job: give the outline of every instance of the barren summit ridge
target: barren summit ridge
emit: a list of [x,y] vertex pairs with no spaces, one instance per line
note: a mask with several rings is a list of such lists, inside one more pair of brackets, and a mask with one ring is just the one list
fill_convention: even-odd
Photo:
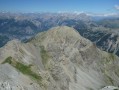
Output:
[[[61,40],[64,39],[68,38],[73,39],[71,38],[79,39],[79,35],[80,37],[79,33],[74,29],[66,26],[58,27],[60,26],[52,28],[46,32],[40,33],[37,35],[36,34],[36,39],[41,39],[42,37],[43,36],[43,37],[48,39],[48,38],[51,39],[53,38],[57,40],[57,41],[61,39]],[[43,35],[41,35],[42,33]],[[45,36],[46,37],[44,37],[44,36]]]
[[45,32],[42,32],[38,34],[33,38],[26,43],[22,43],[19,41],[15,40],[10,42],[6,45],[4,47],[0,48],[0,82],[0,90],[54,90],[111,90],[115,89],[118,90],[119,80],[119,58],[113,54],[107,53],[98,49],[93,43],[86,39],[81,36],[80,35],[77,31],[72,28],[66,26],[63,26],[59,27],[55,27]]
[[[76,48],[76,46],[81,49],[82,48],[86,48],[91,46],[92,44],[90,41],[80,36],[80,34],[74,29],[70,27],[64,26],[60,26],[52,28],[46,32],[44,32],[37,34],[35,38],[32,40],[30,41],[33,42],[35,44],[42,44],[47,47],[48,45],[52,44],[56,45],[54,44],[58,44],[58,47],[60,44],[60,47],[63,47],[63,45],[66,46],[66,45],[71,46],[75,46]],[[76,45],[80,44],[79,47]]]

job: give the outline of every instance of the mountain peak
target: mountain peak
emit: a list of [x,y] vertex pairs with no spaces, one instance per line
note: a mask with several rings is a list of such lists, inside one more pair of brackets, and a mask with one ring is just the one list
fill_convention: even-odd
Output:
[[61,38],[62,40],[62,38],[66,39],[64,38],[79,38],[80,36],[78,32],[73,28],[65,26],[60,26],[52,28],[47,32],[48,36],[50,36],[54,38],[58,38],[56,39]]
[[33,43],[35,43],[33,44],[40,46],[38,45],[43,45],[47,47],[48,45],[55,44],[61,45],[61,44],[65,45],[63,44],[68,45],[79,45],[76,43],[82,44],[80,45],[85,46],[82,48],[86,47],[84,48],[89,47],[93,44],[90,42],[90,41],[80,36],[80,34],[74,29],[70,27],[64,26],[60,26],[52,28],[46,32],[42,32],[36,35],[31,41]]
[[74,28],[66,26],[56,26],[58,27],[54,27],[49,30],[55,31],[53,30],[57,31],[56,32],[60,30],[60,32],[70,32],[68,31],[74,32],[72,31],[76,32],[76,30]]
[[[96,48],[96,46],[94,45],[88,40],[82,37],[75,29],[66,26],[62,26],[60,27],[55,27],[45,32],[42,32],[38,34],[30,41],[26,43],[19,43],[19,41],[13,41],[9,42],[6,46],[0,49],[0,77],[2,77],[0,82],[1,87],[0,88],[3,88],[2,85],[6,85],[6,81],[8,85],[12,89],[18,90],[20,85],[21,87],[22,85],[23,90],[80,90],[108,90],[104,88],[110,87],[109,88],[119,89],[116,87],[111,87],[113,86],[117,86],[118,84],[118,77],[119,73],[117,68],[119,67],[119,58],[116,56],[112,54],[107,53]],[[16,77],[20,77],[20,79],[18,78]],[[12,76],[15,75],[15,77]],[[103,87],[106,86],[108,87]],[[108,89],[111,90],[113,89]]]
[[[54,38],[58,36],[59,38],[72,36],[73,37],[78,37],[79,39],[79,35],[78,31],[77,31],[73,28],[66,26],[56,26],[58,27],[54,27],[50,29],[46,32],[48,38],[48,36],[54,37]],[[42,34],[40,33],[36,36],[40,36]]]

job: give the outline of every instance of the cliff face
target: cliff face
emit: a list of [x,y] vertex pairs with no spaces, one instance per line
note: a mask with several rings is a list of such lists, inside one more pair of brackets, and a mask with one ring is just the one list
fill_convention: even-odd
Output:
[[[72,28],[71,28],[65,26],[61,27],[56,27],[51,29],[46,32],[43,32],[38,34],[33,38],[26,43],[21,43],[20,41],[16,40],[11,41],[3,47],[0,50],[0,80],[1,90],[54,90],[107,90],[112,90],[116,88],[111,87],[112,86],[118,86],[119,84],[119,58],[113,54],[107,53],[98,49],[95,45],[88,40],[80,36],[78,32]],[[104,86],[110,86],[108,89]]]

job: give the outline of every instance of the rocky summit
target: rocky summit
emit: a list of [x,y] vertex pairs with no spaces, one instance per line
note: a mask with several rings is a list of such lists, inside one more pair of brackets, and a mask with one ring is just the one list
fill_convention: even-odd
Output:
[[90,41],[82,37],[75,29],[66,26],[62,26],[60,27],[56,27],[52,28],[49,30],[38,34],[25,43],[23,43],[18,40],[13,40],[9,42],[4,46],[0,49],[0,90],[119,90],[118,86],[119,84],[119,57],[113,54],[102,51],[96,47],[97,46]]

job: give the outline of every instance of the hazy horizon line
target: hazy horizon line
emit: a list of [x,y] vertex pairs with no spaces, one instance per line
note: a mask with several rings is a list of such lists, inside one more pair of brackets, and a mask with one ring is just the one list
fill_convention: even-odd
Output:
[[60,14],[61,13],[62,14],[66,14],[64,13],[69,14],[78,14],[76,15],[80,14],[84,14],[83,13],[89,16],[115,16],[119,15],[119,13],[111,12],[113,13],[96,13],[90,12],[76,11],[60,11],[54,12],[50,11],[46,11],[32,12],[28,12],[14,11],[15,12],[11,11],[6,11],[2,10],[4,11],[0,11],[0,13],[6,13],[17,14],[21,14],[19,13],[24,14],[34,14],[32,13],[36,14],[34,13],[38,14],[49,13],[54,14],[52,13],[57,14],[55,13]]

